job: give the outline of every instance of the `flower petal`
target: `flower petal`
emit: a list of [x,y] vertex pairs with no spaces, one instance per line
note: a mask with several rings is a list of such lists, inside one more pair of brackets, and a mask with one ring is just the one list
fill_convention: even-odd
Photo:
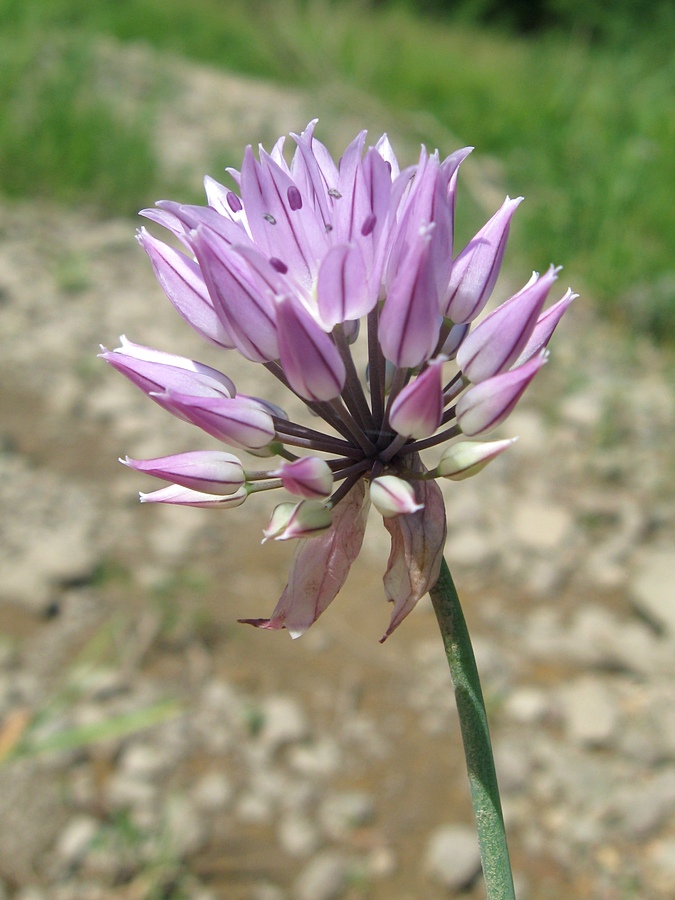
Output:
[[180,314],[195,331],[211,343],[230,350],[236,346],[214,308],[198,265],[185,255],[153,237],[145,228],[141,228],[137,236],[138,241],[149,256],[156,277],[168,298]]
[[557,325],[569,306],[579,295],[568,289],[564,296],[540,315],[529,339],[515,365],[519,366],[530,359],[542,349],[546,347]]
[[224,495],[212,494],[190,489],[180,485],[174,484],[150,493],[140,493],[140,502],[145,503],[165,503],[175,505],[203,508],[217,508],[224,509],[241,506],[249,495],[245,487],[241,487],[234,494]]
[[366,268],[360,248],[355,244],[339,244],[330,249],[325,256],[320,266],[317,283],[317,296],[319,313],[322,321],[328,329],[332,329],[336,324],[360,318],[368,313],[377,302],[377,293],[373,294],[369,291]]
[[284,488],[292,494],[308,499],[318,499],[328,497],[331,493],[334,481],[333,474],[326,461],[318,457],[307,456],[290,462],[282,461],[279,468],[271,474],[281,478]]
[[473,383],[478,383],[509,368],[524,348],[535,326],[549,291],[557,276],[558,269],[552,266],[543,276],[534,278],[526,286],[488,315],[463,342],[457,353],[457,363],[465,377]]
[[457,481],[463,480],[476,474],[480,471],[491,461],[511,446],[518,438],[511,438],[502,440],[489,442],[474,442],[460,441],[452,444],[445,450],[433,472],[434,475]]
[[244,485],[245,479],[242,463],[235,455],[221,451],[192,451],[148,460],[138,460],[127,457],[121,462],[137,471],[170,481],[195,490],[212,492],[226,495],[234,493]]
[[400,367],[416,367],[430,357],[437,345],[441,321],[438,311],[438,300],[433,271],[430,263],[429,250],[431,236],[429,230],[421,230],[415,238],[389,287],[379,320],[379,343],[385,358]]
[[159,404],[163,405],[159,396],[170,390],[195,396],[233,397],[236,393],[234,384],[227,376],[210,367],[190,359],[159,351],[130,342],[123,335],[121,339],[122,346],[112,351],[105,350],[99,355]]
[[459,398],[456,409],[458,423],[463,433],[468,436],[476,436],[489,432],[506,419],[513,409],[532,379],[547,359],[545,350],[540,355],[512,370],[492,377],[471,388]]
[[256,362],[265,362],[278,358],[278,352],[274,306],[272,298],[258,289],[242,256],[217,236],[201,227],[192,235],[193,247],[215,309],[240,353],[249,360]]
[[427,437],[433,434],[441,423],[443,412],[443,397],[442,370],[445,357],[439,357],[429,363],[428,367],[421,374],[402,389],[392,404],[389,419],[391,427],[399,434],[417,439]]
[[275,630],[286,627],[293,638],[299,637],[313,624],[332,601],[344,584],[352,564],[360,552],[365,530],[369,504],[364,481],[360,480],[334,508],[333,523],[326,533],[312,539],[300,541],[292,561],[288,583],[270,618],[266,619],[243,619],[239,621],[258,627]]
[[346,371],[338,350],[332,340],[321,328],[315,320],[295,298],[285,296],[277,298],[277,323],[280,361],[291,388],[305,399],[312,401],[329,401],[339,396],[345,383]]
[[511,199],[507,197],[503,205],[460,253],[453,264],[446,296],[441,307],[442,314],[456,323],[468,323],[477,317],[487,302],[498,277],[506,246],[511,218],[523,198]]
[[384,475],[371,480],[370,491],[371,502],[384,519],[390,518],[395,516],[411,514],[421,509],[423,505],[417,502],[414,487],[410,482],[394,475]]
[[275,431],[271,416],[256,404],[247,400],[218,397],[197,397],[171,391],[153,398],[174,414],[186,419],[214,437],[232,446],[243,449],[265,447],[274,439]]

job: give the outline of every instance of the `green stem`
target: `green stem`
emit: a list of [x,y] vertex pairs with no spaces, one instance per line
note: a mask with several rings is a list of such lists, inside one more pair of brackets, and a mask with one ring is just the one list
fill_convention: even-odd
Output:
[[471,795],[479,841],[483,872],[488,900],[515,900],[514,888],[485,706],[470,638],[457,593],[447,564],[443,559],[439,579],[430,594],[443,639],[454,688],[463,741]]

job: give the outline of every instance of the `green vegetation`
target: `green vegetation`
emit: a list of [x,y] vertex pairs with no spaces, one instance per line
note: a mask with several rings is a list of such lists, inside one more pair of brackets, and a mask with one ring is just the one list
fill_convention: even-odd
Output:
[[[49,196],[64,202],[95,202],[111,212],[130,212],[158,193],[162,178],[151,150],[152,96],[144,113],[125,118],[92,78],[94,35],[109,34],[122,41],[141,40],[156,47],[233,70],[299,85],[330,86],[333,97],[374,96],[398,116],[424,111],[426,117],[416,119],[416,131],[432,146],[448,131],[457,143],[470,143],[502,164],[505,190],[526,195],[513,235],[515,253],[543,268],[551,261],[565,261],[567,278],[593,295],[607,313],[654,337],[672,339],[675,302],[675,230],[671,222],[675,188],[675,60],[663,29],[643,28],[631,44],[617,19],[617,41],[598,41],[591,19],[571,37],[556,31],[529,37],[419,16],[409,6],[332,3],[328,0],[157,0],[0,0],[0,47],[5,65],[0,68],[0,190],[15,195]],[[556,8],[569,11],[572,3],[560,1]],[[625,0],[626,17],[635,5]],[[600,6],[589,3],[588,16]]]

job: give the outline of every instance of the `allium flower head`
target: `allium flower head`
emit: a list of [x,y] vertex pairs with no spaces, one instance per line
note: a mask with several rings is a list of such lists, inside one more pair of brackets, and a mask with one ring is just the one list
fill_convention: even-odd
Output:
[[[455,190],[459,166],[471,148],[458,151],[443,160],[422,148],[417,164],[401,170],[386,135],[367,149],[365,131],[355,137],[337,164],[314,135],[315,121],[293,139],[296,147],[288,163],[282,137],[270,152],[247,148],[240,171],[228,169],[236,190],[206,178],[207,207],[163,201],[141,214],[172,232],[187,252],[178,251],[141,228],[138,237],[166,294],[183,318],[208,342],[266,368],[300,399],[314,416],[311,428],[262,398],[240,395],[230,378],[209,366],[123,340],[120,348],[101,355],[162,407],[231,447],[274,458],[268,467],[250,472],[230,451],[195,451],[146,461],[127,459],[125,464],[173,483],[141,497],[142,501],[225,508],[238,506],[256,492],[280,488],[287,493],[264,530],[264,540],[297,540],[287,586],[269,619],[244,620],[267,629],[287,628],[293,637],[303,634],[337,595],[361,547],[371,498],[392,540],[384,581],[385,595],[394,606],[386,638],[438,579],[446,531],[444,503],[436,478],[468,478],[511,445],[512,441],[450,443],[460,436],[481,438],[505,419],[547,357],[546,344],[574,296],[570,291],[544,311],[558,268],[537,276],[473,328],[498,278],[512,217],[521,200],[508,199],[466,247],[453,256]],[[436,446],[444,451],[436,463],[423,461],[421,453]],[[353,351],[356,340],[365,343],[362,367]]]

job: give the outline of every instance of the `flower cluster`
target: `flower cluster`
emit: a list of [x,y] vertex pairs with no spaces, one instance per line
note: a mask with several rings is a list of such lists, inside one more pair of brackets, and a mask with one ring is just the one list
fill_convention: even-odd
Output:
[[[337,165],[314,135],[315,122],[293,137],[296,147],[288,164],[282,137],[270,153],[246,149],[241,170],[228,169],[237,191],[206,178],[207,207],[163,201],[141,214],[170,231],[188,252],[181,252],[141,229],[138,237],[169,300],[193,328],[210,343],[266,367],[326,425],[325,431],[291,420],[283,410],[261,398],[241,395],[229,377],[206,365],[123,340],[120,348],[101,355],[162,407],[231,447],[276,459],[266,470],[251,471],[231,452],[208,450],[146,460],[124,459],[131,468],[172,482],[169,486],[140,496],[142,501],[214,508],[238,507],[254,492],[283,487],[293,499],[276,506],[263,540],[299,539],[286,588],[269,619],[246,620],[257,626],[303,634],[339,592],[361,547],[370,501],[381,514],[392,541],[384,582],[386,597],[394,605],[386,638],[437,580],[446,531],[445,509],[436,478],[462,479],[475,473],[510,446],[511,441],[451,441],[430,469],[419,453],[459,437],[481,438],[506,418],[546,358],[546,344],[574,296],[569,289],[559,301],[543,309],[559,269],[539,274],[471,329],[488,301],[500,269],[512,217],[522,198],[508,199],[465,248],[453,257],[454,208],[458,168],[471,149],[461,149],[443,160],[422,148],[417,164],[401,170],[386,135],[367,150],[365,132],[353,139]],[[359,372],[351,349],[360,336],[366,341],[367,367]]]

